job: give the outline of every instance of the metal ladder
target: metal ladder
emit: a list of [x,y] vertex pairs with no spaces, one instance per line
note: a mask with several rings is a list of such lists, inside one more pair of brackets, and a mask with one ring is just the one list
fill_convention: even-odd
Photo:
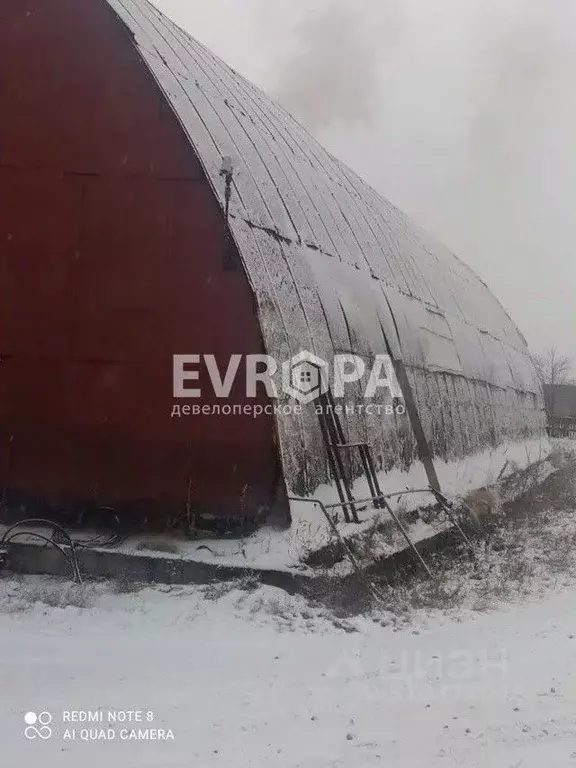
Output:
[[357,450],[370,491],[370,500],[375,508],[386,510],[429,577],[433,579],[433,574],[412,540],[407,530],[388,502],[380,487],[370,446],[364,442],[347,442],[339,416],[335,409],[335,404],[332,392],[329,388],[325,393],[321,394],[318,399],[321,407],[318,413],[321,429],[331,471],[333,475],[341,504],[327,506],[342,506],[345,522],[360,523],[356,507],[360,503],[354,499],[350,482],[346,474],[342,455],[343,451]]
[[320,394],[319,401],[321,409],[318,414],[323,438],[331,471],[334,478],[346,522],[359,522],[357,511],[357,503],[353,497],[350,480],[347,476],[343,459],[343,452],[357,450],[374,504],[375,508],[384,508],[385,502],[379,484],[370,446],[364,442],[347,442],[339,416],[335,409],[335,404],[332,392],[329,388],[326,393]]

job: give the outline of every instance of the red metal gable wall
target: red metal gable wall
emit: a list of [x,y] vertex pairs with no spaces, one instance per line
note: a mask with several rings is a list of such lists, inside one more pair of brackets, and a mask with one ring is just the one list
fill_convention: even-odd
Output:
[[[181,512],[189,499],[197,509],[221,516],[250,515],[269,501],[277,483],[273,420],[263,417],[172,417],[172,354],[214,353],[223,367],[232,353],[262,352],[260,329],[243,269],[225,269],[226,247],[222,215],[193,152],[121,24],[102,0],[1,0],[0,23],[0,486],[16,496],[66,505],[89,503],[108,505],[164,520]],[[230,402],[244,403],[244,387],[240,381]],[[204,403],[215,402],[203,377]]]

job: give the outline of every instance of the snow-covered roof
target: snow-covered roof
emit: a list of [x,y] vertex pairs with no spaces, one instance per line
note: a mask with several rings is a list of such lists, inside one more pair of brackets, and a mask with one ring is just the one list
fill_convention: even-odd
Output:
[[[146,0],[107,0],[132,34],[135,46],[173,109],[196,152],[223,207],[225,187],[221,172],[223,157],[231,157],[234,170],[229,223],[256,298],[264,339],[269,353],[283,360],[305,348],[330,361],[335,352],[353,351],[369,358],[387,351],[384,335],[392,352],[412,370],[443,372],[519,392],[539,392],[524,337],[487,287],[463,262],[413,224],[406,216],[325,149],[278,104],[164,16]],[[423,409],[422,396],[415,381],[416,398]],[[301,424],[301,438],[308,430]]]

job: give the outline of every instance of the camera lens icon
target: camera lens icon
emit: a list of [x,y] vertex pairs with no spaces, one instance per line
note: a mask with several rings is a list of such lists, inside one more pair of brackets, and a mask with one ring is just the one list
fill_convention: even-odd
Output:
[[50,739],[52,735],[52,730],[49,726],[52,721],[52,716],[48,711],[43,711],[38,714],[32,711],[28,711],[24,716],[24,721],[27,726],[24,731],[25,737],[29,740],[33,740],[37,738],[44,740]]

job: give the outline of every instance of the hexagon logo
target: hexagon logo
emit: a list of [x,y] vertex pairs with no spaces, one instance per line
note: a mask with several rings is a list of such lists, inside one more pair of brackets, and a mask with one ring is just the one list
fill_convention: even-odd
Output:
[[329,364],[309,351],[303,351],[282,364],[282,376],[284,392],[303,405],[311,402],[329,389]]

